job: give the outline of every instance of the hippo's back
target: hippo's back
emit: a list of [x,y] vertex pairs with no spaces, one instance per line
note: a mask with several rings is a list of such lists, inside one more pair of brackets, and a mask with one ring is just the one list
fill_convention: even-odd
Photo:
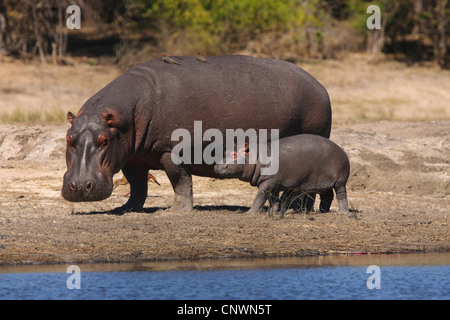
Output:
[[335,176],[346,181],[349,175],[350,169],[350,165],[348,157],[344,150],[334,142],[321,136],[309,134],[301,134],[283,138],[279,140],[279,151],[280,167],[284,166],[289,173],[290,169],[292,172],[304,170],[306,175],[316,175]]
[[289,62],[271,59],[263,59],[237,55],[207,57],[208,62],[201,62],[192,57],[171,57],[182,65],[174,65],[163,62],[161,58],[150,60],[137,65],[128,71],[129,75],[139,76],[149,84],[151,94],[149,94],[149,108],[156,108],[163,113],[165,124],[170,123],[172,128],[192,128],[193,121],[203,121],[204,129],[215,128],[221,130],[237,128],[247,129],[278,128],[282,137],[300,133],[311,133],[329,137],[331,126],[331,109],[328,94],[324,87],[308,73],[299,67]]

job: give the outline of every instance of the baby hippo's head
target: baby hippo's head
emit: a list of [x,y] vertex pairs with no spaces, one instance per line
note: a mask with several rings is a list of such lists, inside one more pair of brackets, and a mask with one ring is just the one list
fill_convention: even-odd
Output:
[[224,155],[223,164],[215,164],[214,169],[215,173],[221,176],[226,177],[233,178],[237,178],[241,177],[245,169],[245,165],[248,164],[249,155],[248,150],[248,146],[247,143],[244,147],[237,150],[229,150],[225,151]]

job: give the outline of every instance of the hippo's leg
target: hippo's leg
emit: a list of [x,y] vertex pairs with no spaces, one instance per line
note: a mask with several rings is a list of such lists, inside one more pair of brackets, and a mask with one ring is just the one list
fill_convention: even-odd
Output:
[[314,208],[314,206],[316,195],[315,193],[307,193],[299,191],[298,194],[297,199],[296,197],[295,208],[294,206],[292,207],[296,209],[296,211],[303,212],[312,212]]
[[336,196],[338,203],[338,211],[341,212],[349,212],[349,211],[346,188],[345,184],[335,188]]
[[172,208],[178,211],[191,211],[193,208],[193,200],[192,181],[191,170],[189,166],[183,165],[177,165],[173,163],[170,153],[166,153],[161,157],[161,162],[174,190],[175,194],[174,204],[173,204]]
[[258,189],[257,194],[255,198],[252,207],[246,212],[250,214],[257,213],[261,211],[262,211],[265,202],[266,202],[268,195],[268,193],[264,190],[262,190]]
[[287,190],[282,193],[280,200],[281,204],[281,209],[280,209],[282,216],[287,210],[292,209],[295,211],[300,205],[300,196],[297,191],[293,190]]
[[330,207],[334,197],[333,189],[330,189],[324,193],[320,195],[320,202],[319,211],[322,212],[328,212],[330,211]]
[[268,197],[269,203],[269,214],[272,214],[277,212],[280,206],[280,204],[279,191],[273,190],[274,191],[270,192]]
[[114,214],[122,214],[128,212],[134,211],[138,211],[142,209],[146,200],[148,188],[148,172],[149,168],[145,165],[138,163],[129,163],[123,167],[122,171],[128,181],[130,185],[130,197],[126,204],[118,208],[113,211]]
[[275,199],[277,200],[271,200],[271,202],[270,211],[274,213],[275,212],[277,212],[280,207],[280,199]]
[[269,185],[268,181],[267,180],[263,182],[258,186],[258,190],[256,195],[252,206],[252,207],[246,212],[251,214],[261,212],[265,203],[269,197],[270,196],[272,195],[272,189]]
[[304,203],[306,210],[306,212],[311,212],[314,210],[314,206],[316,197],[316,194],[314,193],[306,193],[305,195],[305,199],[303,203]]

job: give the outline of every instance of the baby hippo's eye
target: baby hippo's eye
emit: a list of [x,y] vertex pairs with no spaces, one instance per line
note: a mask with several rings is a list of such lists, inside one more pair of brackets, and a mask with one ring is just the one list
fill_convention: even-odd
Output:
[[107,146],[109,142],[108,138],[104,135],[100,135],[97,140],[97,145],[102,149],[106,147],[107,147]]

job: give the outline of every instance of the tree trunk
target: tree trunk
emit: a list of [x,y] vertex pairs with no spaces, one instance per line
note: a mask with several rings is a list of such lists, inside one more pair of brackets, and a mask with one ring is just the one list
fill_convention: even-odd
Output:
[[33,4],[32,9],[33,23],[34,31],[36,39],[36,45],[35,45],[38,50],[40,56],[41,62],[44,66],[46,64],[45,55],[43,47],[43,43],[42,36],[39,30],[38,18],[37,16],[36,9],[36,5]]
[[385,30],[387,19],[387,14],[383,13],[381,17],[381,28],[377,29],[369,30],[369,33],[367,50],[370,62],[376,62],[384,46],[385,40]]
[[437,0],[436,9],[436,23],[437,21],[436,30],[436,41],[434,50],[435,54],[435,60],[441,67],[445,67],[445,58],[447,50],[446,35],[446,27],[447,21],[445,13],[446,13],[446,7],[449,0]]
[[10,37],[9,20],[8,22],[7,8],[8,4],[7,0],[0,0],[0,55],[4,52],[8,53],[9,49],[10,49],[9,46],[11,41]]

